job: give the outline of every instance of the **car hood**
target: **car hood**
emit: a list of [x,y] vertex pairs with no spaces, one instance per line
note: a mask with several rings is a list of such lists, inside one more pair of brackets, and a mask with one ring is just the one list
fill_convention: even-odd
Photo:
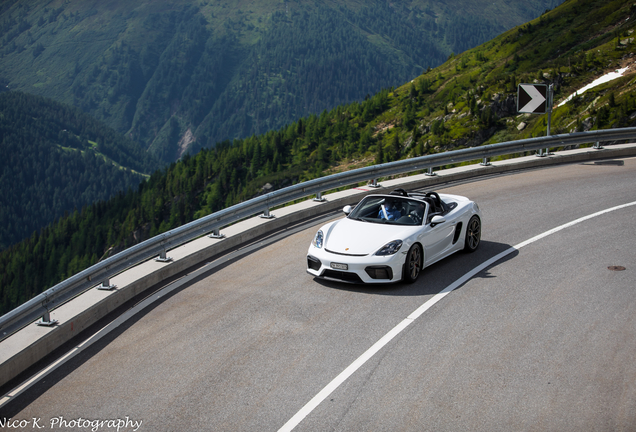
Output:
[[330,225],[325,232],[325,248],[332,252],[348,255],[369,255],[376,252],[387,243],[394,240],[403,240],[411,235],[421,227],[417,226],[410,226],[382,224],[352,220],[348,218],[344,218]]

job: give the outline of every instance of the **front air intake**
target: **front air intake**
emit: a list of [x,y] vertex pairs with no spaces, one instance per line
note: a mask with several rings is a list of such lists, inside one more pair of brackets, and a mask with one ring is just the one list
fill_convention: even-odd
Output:
[[382,279],[393,280],[393,275],[392,268],[387,266],[370,266],[365,269],[366,273],[373,279]]
[[321,261],[316,258],[312,256],[307,256],[307,267],[311,269],[317,271],[321,268],[322,264]]
[[322,273],[321,277],[338,280],[351,283],[363,283],[359,276],[355,273],[327,269]]

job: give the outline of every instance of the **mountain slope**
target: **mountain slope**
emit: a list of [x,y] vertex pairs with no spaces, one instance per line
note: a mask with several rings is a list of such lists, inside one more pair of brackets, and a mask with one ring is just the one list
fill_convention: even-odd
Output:
[[[552,134],[631,125],[634,121],[634,58],[634,22],[636,7],[623,1],[568,0],[561,6],[524,25],[515,28],[481,46],[453,57],[435,70],[425,74],[396,91],[394,110],[380,118],[378,124],[399,125],[389,136],[395,134],[402,143],[414,139],[438,151],[452,148],[545,135],[547,115],[518,115],[516,103],[517,84],[522,83],[539,83],[553,86],[555,103],[551,127]],[[624,77],[595,88],[565,104],[559,104],[585,85],[608,72],[625,67]],[[411,156],[419,153],[413,148],[409,148]]]
[[24,239],[65,214],[97,201],[106,201],[115,194],[137,186],[144,178],[142,173],[153,172],[160,164],[136,144],[126,139],[78,110],[41,97],[15,92],[0,93],[0,148],[3,156],[0,160],[0,182],[2,189],[0,196],[0,250]]
[[634,32],[636,28],[636,6],[619,0],[568,0],[563,5],[476,48],[451,58],[438,68],[432,69],[397,89],[386,89],[363,100],[299,119],[282,128],[234,142],[225,142],[180,161],[162,171],[156,172],[135,191],[117,196],[105,203],[95,204],[58,221],[27,240],[0,253],[0,314],[109,254],[197,218],[269,190],[341,170],[462,147],[546,134],[546,115],[519,115],[516,111],[515,91],[518,83],[535,82],[555,85],[557,103],[609,71],[627,67],[624,76],[593,88],[554,110],[552,117],[552,133],[629,126],[636,122],[636,89]]
[[456,0],[452,6],[441,0],[392,2],[383,1],[241,0],[235,2],[178,0],[112,0],[108,2],[77,0],[14,0],[0,4],[0,84],[9,88],[42,95],[77,107],[137,141],[166,162],[172,162],[190,149],[192,153],[227,139],[241,138],[278,128],[302,116],[356,100],[419,75],[424,68],[441,64],[451,52],[459,52],[488,40],[506,29],[533,18],[562,0]]

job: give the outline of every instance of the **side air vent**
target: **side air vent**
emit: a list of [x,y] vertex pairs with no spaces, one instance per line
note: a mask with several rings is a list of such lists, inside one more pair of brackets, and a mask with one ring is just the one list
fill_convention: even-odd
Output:
[[458,240],[461,233],[462,227],[462,222],[459,222],[456,227],[453,240],[452,243],[455,244]]

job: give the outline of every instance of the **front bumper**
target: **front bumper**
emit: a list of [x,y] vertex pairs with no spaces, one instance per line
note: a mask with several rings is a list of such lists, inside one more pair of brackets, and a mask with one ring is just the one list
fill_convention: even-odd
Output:
[[307,272],[316,277],[341,281],[351,283],[392,283],[402,280],[402,272],[406,254],[401,250],[394,255],[384,256],[369,255],[364,257],[335,254],[311,245],[307,255]]

